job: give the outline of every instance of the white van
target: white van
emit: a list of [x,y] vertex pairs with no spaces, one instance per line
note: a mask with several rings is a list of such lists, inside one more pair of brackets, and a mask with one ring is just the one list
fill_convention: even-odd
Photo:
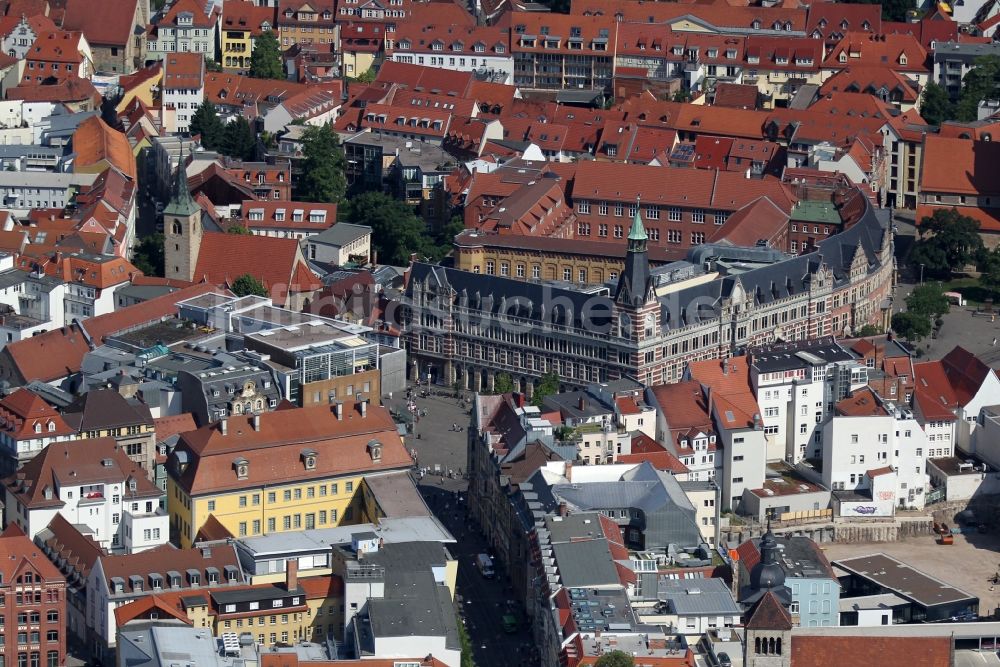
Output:
[[495,575],[493,567],[493,562],[489,555],[484,553],[479,553],[476,558],[476,564],[482,576],[488,579],[492,579]]

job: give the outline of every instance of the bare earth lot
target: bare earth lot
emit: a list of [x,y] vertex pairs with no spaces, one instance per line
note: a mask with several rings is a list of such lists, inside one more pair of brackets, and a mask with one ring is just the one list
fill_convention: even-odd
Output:
[[884,553],[968,593],[978,596],[980,600],[980,614],[987,615],[1000,606],[1000,585],[991,591],[991,584],[986,580],[1000,570],[1000,534],[983,534],[956,535],[952,546],[939,546],[931,536],[889,543],[837,544],[824,543],[820,545],[829,561],[876,553]]

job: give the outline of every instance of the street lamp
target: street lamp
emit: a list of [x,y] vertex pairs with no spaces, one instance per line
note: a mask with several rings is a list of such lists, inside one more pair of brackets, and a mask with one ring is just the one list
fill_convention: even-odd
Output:
[[922,286],[923,282],[923,277],[924,265],[922,262],[920,265],[920,277],[919,282]]

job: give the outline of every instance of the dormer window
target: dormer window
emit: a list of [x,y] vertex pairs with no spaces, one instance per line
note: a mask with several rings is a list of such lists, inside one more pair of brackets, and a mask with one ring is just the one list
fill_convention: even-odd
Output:
[[36,423],[34,426],[34,432],[37,433],[41,433],[42,431],[42,427],[40,423]]
[[239,479],[243,480],[248,478],[249,474],[249,461],[243,457],[240,457],[234,460],[233,467]]
[[373,462],[380,462],[382,458],[382,443],[377,440],[370,440],[367,445],[368,452]]
[[53,421],[49,421],[47,425],[47,428],[49,432],[53,432],[56,430],[56,426],[54,422]]
[[300,456],[306,470],[315,470],[317,459],[317,452],[312,449],[307,449],[302,451]]
[[900,65],[905,66],[906,66],[908,61],[906,56],[905,53],[901,53],[898,60]]
[[842,63],[846,63],[847,61],[847,56],[846,52],[842,51],[838,57],[838,61]]

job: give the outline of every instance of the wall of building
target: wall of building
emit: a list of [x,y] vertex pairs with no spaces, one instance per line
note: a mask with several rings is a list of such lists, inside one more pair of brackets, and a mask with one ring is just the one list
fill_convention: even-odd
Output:
[[180,546],[190,547],[197,532],[211,514],[235,536],[251,536],[269,533],[306,530],[310,523],[317,528],[347,525],[357,522],[356,496],[364,476],[357,474],[350,474],[339,477],[281,485],[206,495],[189,500],[172,477],[168,482],[168,509],[172,531],[176,531]]
[[370,396],[381,396],[381,375],[378,368],[349,375],[341,376],[302,385],[300,391],[300,406],[307,407],[318,405],[323,405],[340,400],[353,400],[357,393],[361,393]]

